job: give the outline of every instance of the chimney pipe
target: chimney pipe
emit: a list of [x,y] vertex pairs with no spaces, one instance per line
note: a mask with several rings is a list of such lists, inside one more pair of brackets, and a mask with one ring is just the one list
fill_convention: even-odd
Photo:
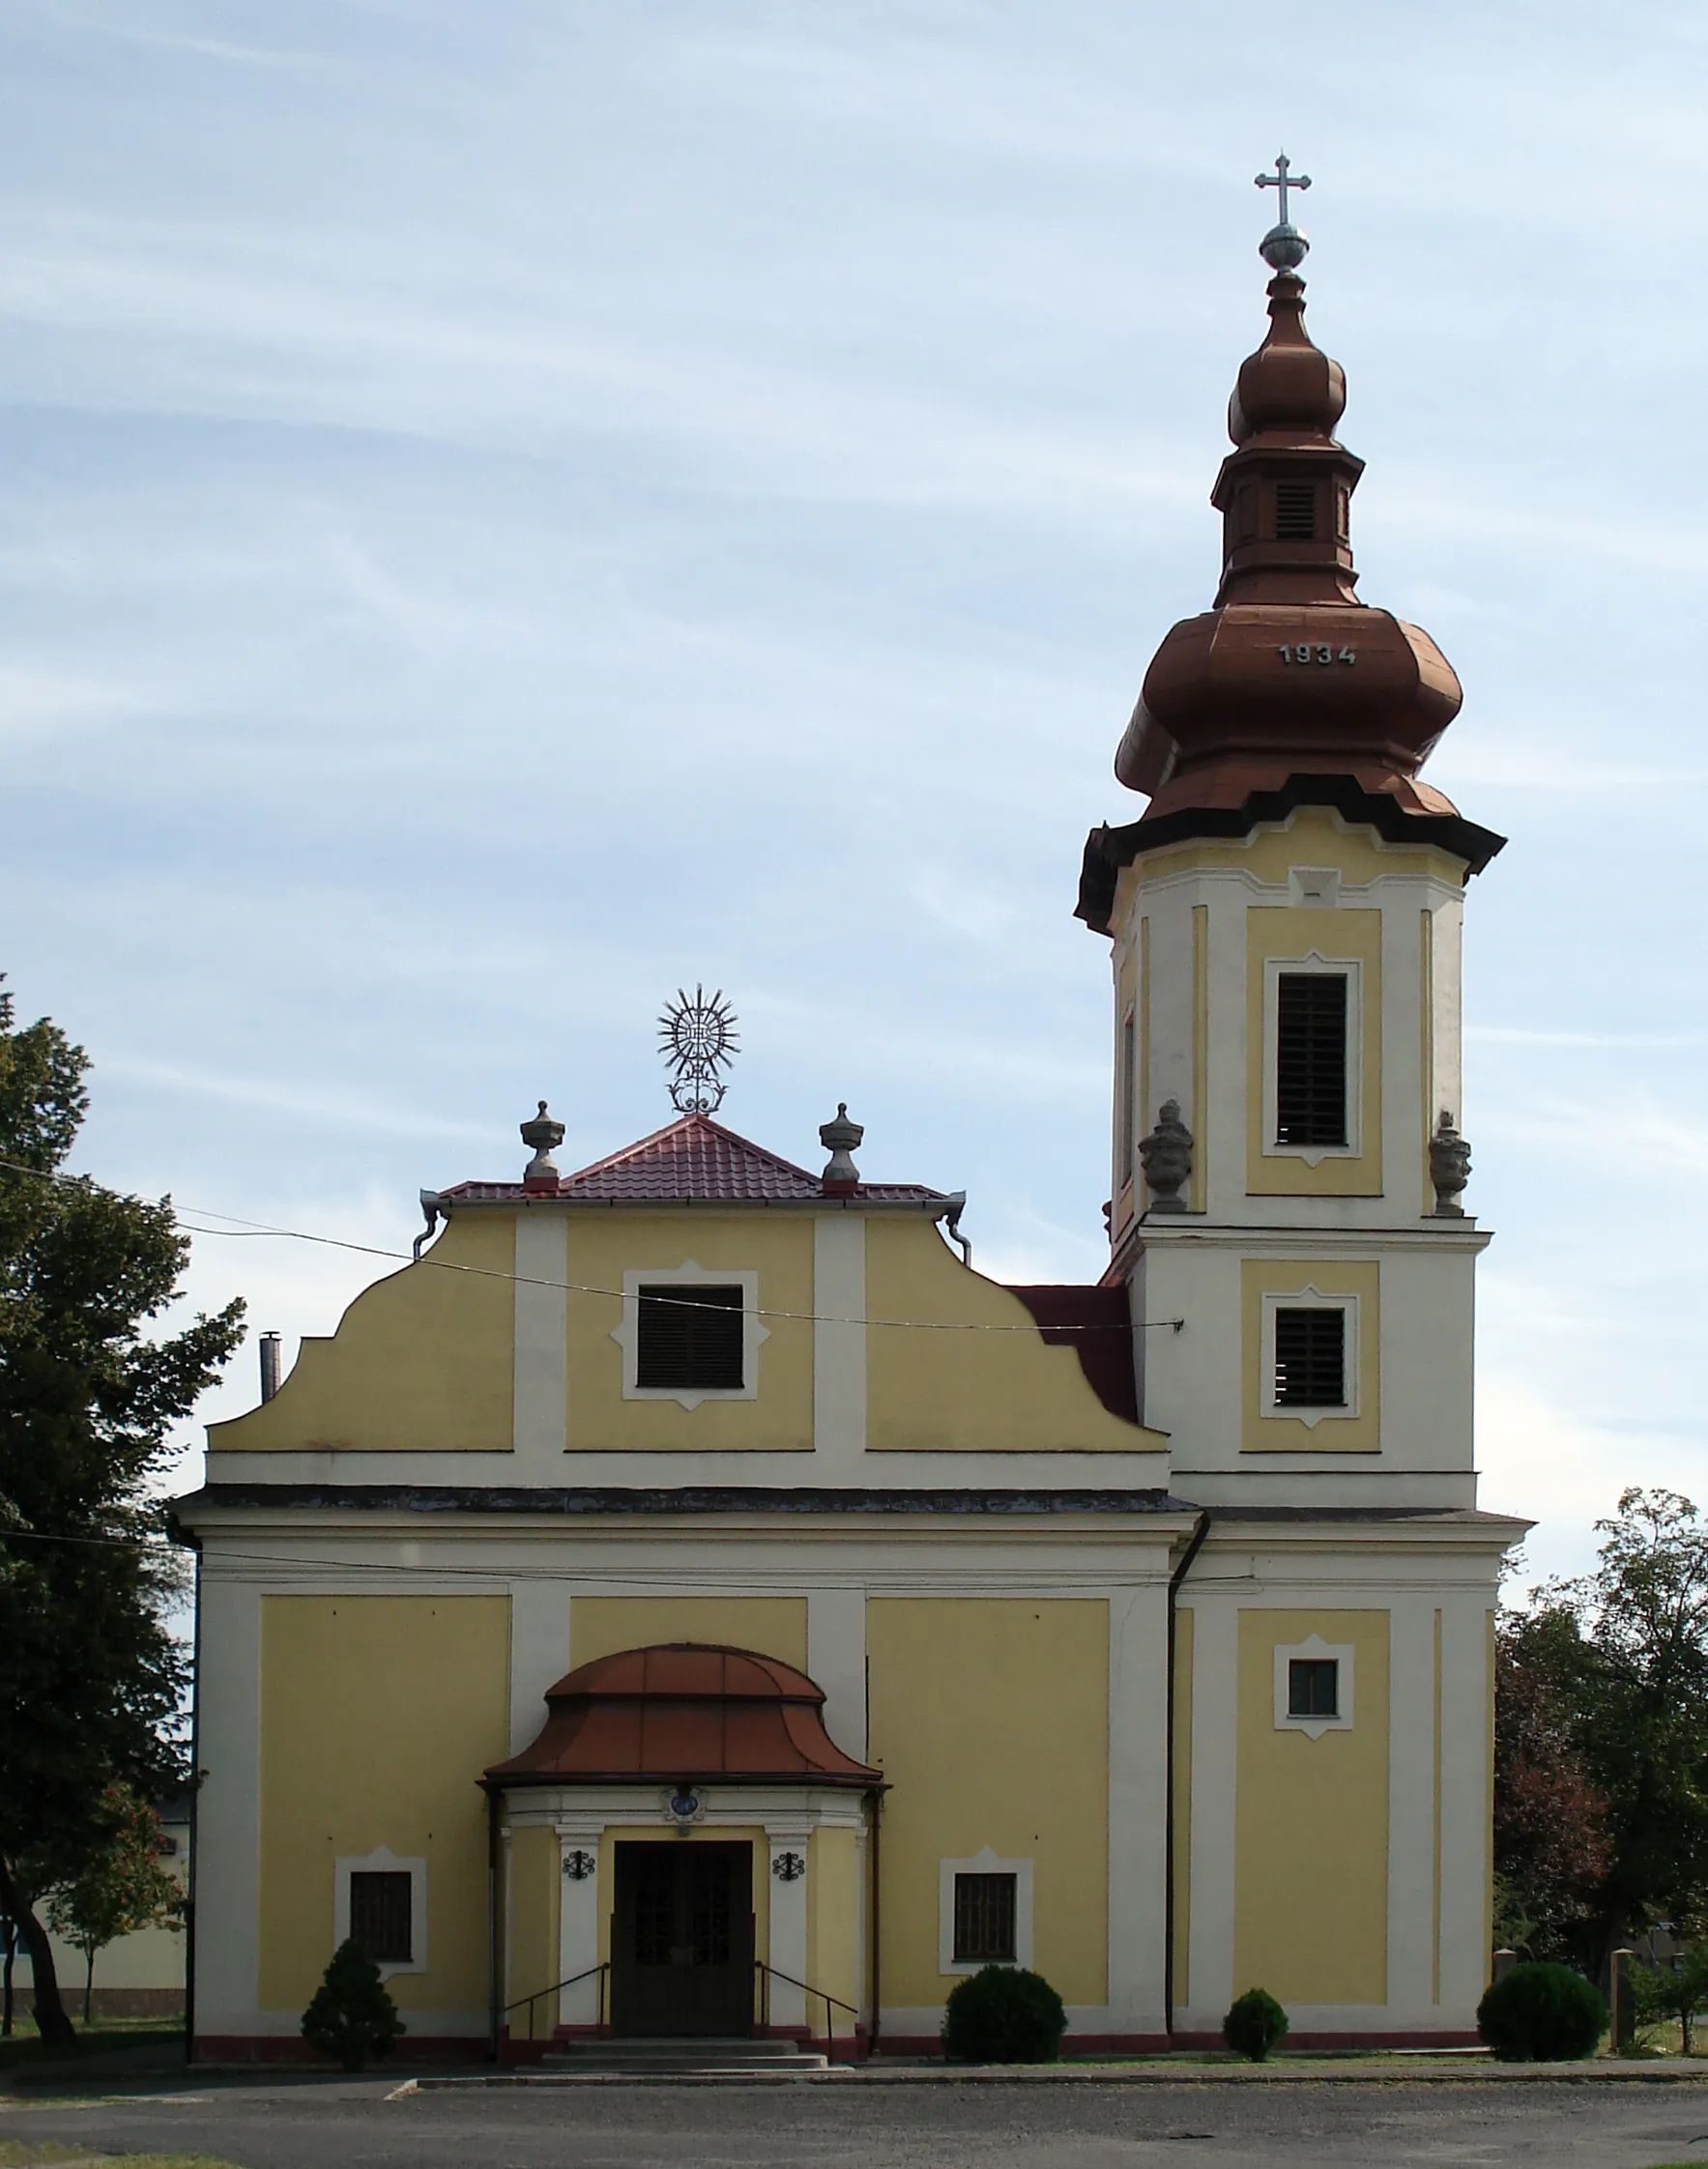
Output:
[[263,1404],[277,1393],[280,1381],[281,1338],[277,1331],[269,1331],[262,1335],[258,1344],[259,1351],[261,1398]]

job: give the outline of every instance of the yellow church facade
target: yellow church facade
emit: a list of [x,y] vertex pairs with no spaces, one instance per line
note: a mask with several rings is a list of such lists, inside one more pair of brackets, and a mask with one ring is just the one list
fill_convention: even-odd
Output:
[[1300,2043],[1466,2040],[1490,1960],[1492,1615],[1500,1556],[1524,1524],[1478,1511],[1471,1423],[1474,1260],[1488,1238],[1461,1209],[1459,959],[1465,884],[1500,845],[1415,778],[1459,692],[1428,636],[1354,600],[1345,513],[1358,465],[1332,436],[1345,383],[1303,333],[1300,281],[1282,265],[1265,346],[1244,365],[1218,498],[1228,530],[1217,606],[1165,640],[1116,765],[1148,810],[1087,840],[1079,914],[1111,944],[1114,1058],[1109,1269],[1095,1286],[1004,1287],[972,1266],[958,1195],[862,1176],[860,1130],[839,1113],[818,1172],[692,1108],[663,1130],[565,1175],[543,1106],[518,1176],[433,1191],[417,1260],[368,1288],[259,1408],[211,1430],[206,1486],[176,1509],[199,1563],[194,2033],[201,2055],[286,2055],[333,1949],[352,1933],[380,1960],[417,2053],[530,2055],[591,2037],[792,2034],[853,2054],[932,2048],[954,1982],[987,1962],[1035,1968],[1067,2003],[1070,2050],[1201,2044],[1247,1986],[1280,1997]]

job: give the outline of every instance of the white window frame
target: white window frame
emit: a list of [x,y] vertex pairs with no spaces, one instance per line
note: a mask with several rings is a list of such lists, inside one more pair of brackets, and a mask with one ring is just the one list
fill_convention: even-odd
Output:
[[358,1871],[407,1872],[411,1875],[411,1948],[414,1954],[409,1962],[381,1962],[379,1970],[383,1979],[395,1974],[419,1974],[427,1971],[427,1861],[421,1857],[402,1858],[382,1847],[362,1858],[338,1858],[334,1865],[333,1950],[339,1949],[350,1934],[350,1878]]
[[[1300,958],[1267,957],[1264,961],[1262,1069],[1263,1081],[1262,1155],[1295,1158],[1314,1168],[1326,1159],[1354,1160],[1362,1156],[1363,1010],[1361,959],[1325,957],[1315,948]],[[1344,1145],[1295,1145],[1278,1142],[1278,1036],[1279,982],[1282,975],[1322,974],[1346,978],[1346,1110],[1347,1142]]]
[[[1312,1430],[1321,1421],[1355,1419],[1361,1412],[1360,1374],[1360,1298],[1356,1292],[1324,1292],[1311,1284],[1296,1291],[1263,1291],[1259,1355],[1260,1386],[1260,1414],[1267,1419],[1297,1422]],[[1276,1402],[1276,1314],[1283,1309],[1332,1309],[1344,1312],[1343,1349],[1345,1406],[1311,1407]]]
[[[1274,1722],[1276,1730],[1299,1732],[1314,1740],[1330,1731],[1346,1731],[1352,1728],[1354,1700],[1354,1651],[1352,1645],[1330,1645],[1314,1634],[1301,1643],[1276,1645],[1274,1653]],[[1293,1660],[1338,1663],[1337,1694],[1338,1714],[1334,1717],[1295,1717],[1289,1714],[1289,1665]]]
[[999,1859],[988,1845],[972,1858],[940,1860],[940,1975],[967,1975],[979,1972],[987,1962],[954,1959],[955,1879],[958,1874],[1011,1873],[1015,1878],[1015,1968],[1029,1970],[1032,1965],[1033,1936],[1033,1862],[1029,1859]]
[[[756,1271],[704,1268],[690,1258],[675,1269],[652,1268],[625,1270],[622,1277],[622,1318],[610,1336],[623,1350],[622,1397],[626,1400],[672,1402],[690,1411],[706,1401],[736,1402],[756,1400],[759,1392],[759,1346],[771,1336],[758,1316],[759,1276]],[[643,1387],[638,1384],[639,1316],[640,1288],[657,1286],[739,1286],[742,1290],[743,1345],[741,1388],[693,1389]]]

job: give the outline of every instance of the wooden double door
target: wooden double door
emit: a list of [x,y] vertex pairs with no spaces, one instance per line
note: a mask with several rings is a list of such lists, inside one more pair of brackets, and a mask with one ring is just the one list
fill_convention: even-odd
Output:
[[615,1896],[611,1943],[611,2017],[614,2033],[630,2036],[747,2036],[755,2023],[752,1845],[681,1839],[616,1843]]

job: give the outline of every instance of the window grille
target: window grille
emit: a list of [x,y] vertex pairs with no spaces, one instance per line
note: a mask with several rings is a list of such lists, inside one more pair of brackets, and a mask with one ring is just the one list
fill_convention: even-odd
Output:
[[1013,1872],[999,1873],[957,1873],[954,1880],[954,1937],[953,1955],[955,1963],[1014,1963],[1016,1956],[1017,1877]]
[[1275,483],[1276,516],[1276,535],[1278,539],[1311,540],[1316,538],[1316,485],[1309,481],[1283,481]]
[[1346,1146],[1347,1142],[1347,976],[1342,972],[1281,972],[1277,985],[1277,1143],[1297,1146]]
[[1333,1718],[1339,1717],[1339,1660],[1293,1659],[1288,1661],[1288,1715],[1295,1719]]
[[353,1870],[349,1876],[349,1934],[375,1963],[410,1964],[413,1960],[413,1876],[408,1870],[392,1871]]
[[636,1357],[636,1385],[641,1388],[740,1391],[744,1383],[743,1290],[740,1286],[687,1284],[641,1287],[638,1290],[638,1344]]
[[1346,1405],[1346,1312],[1337,1306],[1276,1310],[1275,1316],[1275,1405],[1279,1407],[1342,1407]]

